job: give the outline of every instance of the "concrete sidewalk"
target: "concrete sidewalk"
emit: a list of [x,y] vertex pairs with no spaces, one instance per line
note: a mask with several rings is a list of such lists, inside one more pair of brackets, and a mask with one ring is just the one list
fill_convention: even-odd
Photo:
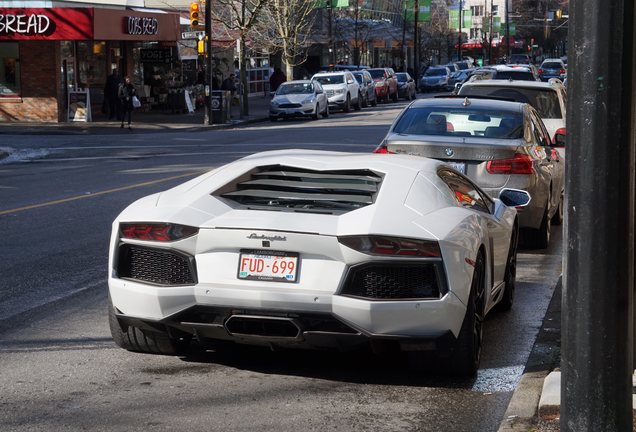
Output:
[[0,134],[33,135],[98,134],[157,133],[175,131],[198,131],[230,128],[246,124],[269,120],[269,105],[271,98],[267,96],[257,96],[249,98],[249,115],[245,117],[240,116],[240,107],[234,106],[231,110],[231,118],[230,123],[209,125],[204,125],[204,109],[201,108],[193,113],[174,113],[169,111],[133,112],[132,119],[132,129],[128,130],[126,123],[122,130],[120,121],[108,120],[106,116],[100,113],[93,114],[93,122],[67,122],[59,123],[37,122],[6,122],[0,123]]

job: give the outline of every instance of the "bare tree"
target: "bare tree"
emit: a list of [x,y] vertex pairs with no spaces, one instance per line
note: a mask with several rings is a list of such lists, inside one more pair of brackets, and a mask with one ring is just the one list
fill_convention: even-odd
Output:
[[311,29],[316,17],[316,4],[314,0],[270,0],[265,10],[264,18],[258,26],[269,33],[271,37],[267,38],[262,30],[258,41],[262,43],[267,40],[271,46],[272,50],[281,52],[283,61],[285,65],[285,73],[288,80],[293,79],[293,67],[305,63],[308,52],[307,48],[310,44]]
[[249,38],[250,33],[255,27],[262,15],[263,9],[269,0],[215,0],[210,19],[214,22],[220,23],[225,30],[228,36],[232,38],[238,38],[240,46],[239,52],[240,74],[240,81],[243,89],[242,96],[242,115],[249,115],[248,100],[248,85],[246,65],[247,59],[247,48],[246,43]]

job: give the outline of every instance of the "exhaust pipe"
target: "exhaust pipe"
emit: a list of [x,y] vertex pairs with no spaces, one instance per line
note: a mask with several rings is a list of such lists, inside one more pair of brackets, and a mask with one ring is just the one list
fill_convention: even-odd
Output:
[[283,317],[257,316],[245,315],[232,315],[226,321],[224,326],[226,330],[231,336],[241,338],[259,338],[270,339],[301,340],[301,329],[298,323],[294,319]]

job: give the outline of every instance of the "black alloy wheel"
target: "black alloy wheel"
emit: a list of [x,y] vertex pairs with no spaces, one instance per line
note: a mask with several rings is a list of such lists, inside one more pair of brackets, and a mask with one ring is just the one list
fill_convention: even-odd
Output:
[[347,113],[350,112],[351,103],[350,96],[351,95],[347,94],[345,104],[343,108],[343,112]]
[[517,260],[518,238],[518,228],[516,220],[511,237],[504,278],[504,291],[501,299],[496,307],[497,310],[503,312],[511,309],[514,301],[514,296],[516,277]]
[[476,260],[466,312],[463,323],[448,365],[450,373],[457,376],[466,377],[471,377],[475,375],[479,367],[483,342],[483,329],[485,317],[485,268],[483,256],[480,250]]
[[556,211],[551,220],[552,224],[557,225],[557,226],[562,224],[564,220],[564,196],[562,192],[560,195],[560,200]]

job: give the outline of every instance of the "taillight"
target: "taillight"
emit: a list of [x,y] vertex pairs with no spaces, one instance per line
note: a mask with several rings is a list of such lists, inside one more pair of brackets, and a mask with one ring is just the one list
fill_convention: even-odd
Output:
[[543,69],[539,68],[538,71],[538,73],[542,73],[545,71]]
[[563,74],[567,71],[564,69],[560,69],[559,73],[562,74]]
[[533,174],[533,160],[529,155],[517,153],[512,159],[501,159],[489,161],[487,163],[487,171],[492,174]]
[[381,144],[373,150],[373,153],[380,154],[394,154],[394,152],[389,151],[387,146],[385,144]]
[[438,242],[434,241],[422,240],[374,235],[350,236],[338,237],[338,241],[344,245],[359,252],[371,255],[392,256],[433,257],[441,257],[441,253]]
[[150,241],[167,242],[183,239],[194,235],[198,233],[198,228],[183,225],[160,223],[122,223],[120,226],[120,234],[122,238]]

